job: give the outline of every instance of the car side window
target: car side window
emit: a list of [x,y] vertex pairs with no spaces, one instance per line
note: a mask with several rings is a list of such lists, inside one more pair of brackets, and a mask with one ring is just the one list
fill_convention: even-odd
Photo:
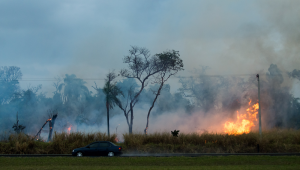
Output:
[[99,147],[110,147],[110,144],[105,142],[101,143],[99,143]]
[[97,148],[98,147],[98,143],[94,143],[88,146],[91,148]]

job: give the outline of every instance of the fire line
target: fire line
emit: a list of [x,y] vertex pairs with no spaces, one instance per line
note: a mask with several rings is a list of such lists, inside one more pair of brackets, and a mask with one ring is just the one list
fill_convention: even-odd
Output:
[[224,125],[224,129],[225,133],[232,134],[237,134],[248,133],[250,132],[252,127],[254,127],[257,123],[257,119],[256,117],[258,113],[258,109],[259,109],[258,103],[254,104],[251,107],[251,101],[252,103],[251,99],[248,104],[250,106],[246,109],[246,113],[239,113],[241,112],[237,111],[237,118],[235,122],[231,121],[227,121]]

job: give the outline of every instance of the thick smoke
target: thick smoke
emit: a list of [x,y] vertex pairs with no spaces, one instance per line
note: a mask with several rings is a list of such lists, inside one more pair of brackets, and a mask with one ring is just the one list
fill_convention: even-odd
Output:
[[294,69],[292,72],[288,72],[288,74],[290,77],[298,79],[300,82],[300,70],[298,70]]
[[[196,132],[201,133],[206,131],[224,133],[224,123],[229,120],[231,121],[236,119],[236,111],[245,111],[248,106],[249,101],[257,102],[257,81],[254,74],[249,78],[233,76],[224,77],[220,76],[209,76],[203,69],[195,72],[197,76],[185,78],[180,78],[181,87],[179,91],[175,93],[170,92],[171,85],[167,84],[161,93],[150,117],[150,121],[149,132],[164,131],[168,131],[176,129],[189,133]],[[15,116],[18,111],[20,123],[26,126],[25,133],[34,135],[49,117],[49,110],[58,110],[58,116],[54,131],[61,132],[68,132],[68,128],[71,128],[71,132],[106,132],[106,120],[105,97],[101,90],[94,94],[90,92],[82,79],[76,77],[74,74],[70,75],[66,74],[63,80],[58,79],[54,84],[56,89],[53,93],[53,97],[46,97],[42,92],[42,86],[28,88],[27,90],[21,90],[14,86],[14,93],[2,91],[2,96],[9,96],[10,101],[3,102],[0,108],[1,123],[2,131],[12,131],[12,126],[15,120]],[[300,128],[300,102],[290,92],[291,87],[284,84],[285,79],[291,79],[275,65],[271,64],[266,73],[261,73],[261,100],[263,129],[276,128]],[[154,97],[153,91],[158,87],[155,85],[150,85],[141,95],[135,111],[133,127],[133,132],[142,132],[146,122],[146,113]],[[128,129],[124,116],[121,110],[116,106],[111,112],[111,132],[120,134],[127,133]],[[124,79],[123,81],[119,81],[117,85],[124,91],[130,88],[137,88],[140,86],[132,79]],[[16,82],[19,80],[16,79],[7,81],[1,80],[1,88],[4,90],[8,82],[12,81]],[[126,102],[126,96],[119,96],[122,102]],[[42,136],[46,137],[48,129],[46,127]],[[253,130],[257,130],[256,126]]]
[[[8,43],[13,52],[22,51],[18,56],[26,56],[20,60],[12,55],[10,62],[17,62],[20,66],[26,59],[26,65],[21,66],[21,70],[29,70],[34,68],[39,76],[45,76],[38,73],[47,70],[52,73],[47,76],[62,75],[60,80],[56,81],[53,89],[36,85],[21,89],[19,84],[22,74],[12,79],[4,80],[8,67],[1,67],[0,72],[1,81],[0,98],[0,124],[1,130],[11,130],[18,111],[20,123],[26,126],[25,133],[35,134],[48,118],[47,110],[57,109],[59,114],[55,126],[56,131],[66,131],[72,125],[71,131],[82,131],[86,132],[99,131],[106,132],[106,115],[104,99],[104,93],[91,93],[93,82],[86,82],[79,78],[102,77],[108,69],[119,69],[123,67],[121,59],[131,44],[148,47],[152,51],[160,52],[169,49],[179,50],[187,71],[200,65],[208,65],[211,69],[197,70],[191,78],[189,72],[185,72],[180,80],[175,78],[171,79],[159,98],[150,117],[150,132],[179,129],[185,132],[206,131],[222,131],[223,123],[227,120],[235,120],[237,110],[245,110],[250,99],[257,103],[257,81],[254,74],[260,73],[261,83],[261,99],[263,128],[299,128],[299,101],[296,97],[300,94],[292,93],[291,89],[299,87],[300,21],[300,2],[295,0],[281,1],[271,0],[244,2],[239,3],[235,6],[231,6],[225,1],[220,1],[217,5],[213,2],[189,1],[189,3],[174,0],[171,4],[163,3],[157,8],[158,14],[150,23],[152,27],[147,28],[150,16],[146,11],[137,11],[130,13],[130,19],[126,18],[128,9],[132,4],[126,2],[126,8],[122,8],[122,18],[112,18],[108,24],[105,19],[95,22],[89,18],[108,15],[100,15],[94,11],[112,11],[104,5],[98,5],[104,10],[99,10],[96,5],[90,5],[96,8],[87,8],[93,12],[80,11],[76,16],[84,16],[79,21],[84,21],[60,30],[70,30],[74,27],[81,26],[73,35],[71,30],[65,38],[66,32],[60,33],[61,39],[51,39],[51,31],[37,34],[40,39],[44,35],[49,35],[48,44],[54,44],[65,41],[58,47],[71,50],[62,52],[63,55],[73,53],[67,59],[55,54],[56,62],[69,63],[69,67],[64,65],[48,64],[53,58],[51,48],[39,48],[42,52],[33,56],[52,56],[47,59],[40,57],[36,57],[38,63],[30,63],[28,50],[33,49],[26,46],[26,50]],[[133,128],[134,132],[142,132],[146,122],[146,111],[153,96],[151,89],[154,85],[143,92],[140,98],[134,117]],[[111,112],[111,132],[118,128],[118,133],[129,132],[123,113],[116,106]],[[138,85],[135,81],[123,80],[118,83],[124,92],[133,84]],[[51,21],[60,21],[59,24],[74,20],[53,13],[64,21],[52,17]],[[57,24],[47,21],[47,17],[42,17],[44,25],[42,30],[50,25]],[[73,42],[79,42],[66,48],[63,44],[70,44],[68,39]],[[75,37],[80,31],[89,28],[79,37]],[[16,29],[15,36],[19,38],[22,32]],[[7,59],[10,52],[2,53]],[[32,31],[29,39],[35,35],[36,31]],[[119,21],[132,24],[124,26]],[[144,9],[150,6],[148,1]],[[70,10],[75,13],[79,10]],[[138,15],[141,19],[133,17]],[[43,42],[38,40],[39,45]],[[102,84],[98,83],[101,89]],[[32,43],[22,43],[28,45]],[[125,103],[126,98],[122,99]]]

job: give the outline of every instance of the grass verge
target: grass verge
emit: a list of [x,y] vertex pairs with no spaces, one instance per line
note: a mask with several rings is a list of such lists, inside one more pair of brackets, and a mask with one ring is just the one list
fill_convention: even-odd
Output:
[[262,169],[266,170],[271,169],[300,169],[300,157],[296,156],[279,156],[281,157],[273,156],[219,156],[215,157],[207,156],[201,157],[115,157],[111,158],[105,157],[85,157],[81,158],[73,157],[36,157],[32,158],[24,157],[0,157],[0,163],[1,169]]

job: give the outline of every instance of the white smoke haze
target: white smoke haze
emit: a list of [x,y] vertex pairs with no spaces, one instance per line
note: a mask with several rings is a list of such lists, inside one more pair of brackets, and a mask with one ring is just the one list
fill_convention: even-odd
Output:
[[[284,80],[279,89],[285,89],[295,97],[300,97],[300,85],[299,80],[290,78],[287,73],[300,68],[300,1],[296,0],[279,1],[275,0],[256,0],[252,1],[218,0],[209,1],[195,0],[182,1],[178,0],[166,0],[157,2],[132,0],[122,1],[58,1],[44,2],[40,1],[14,2],[6,0],[0,2],[0,44],[2,48],[0,52],[1,65],[9,66],[11,65],[20,67],[24,78],[19,82],[22,90],[42,84],[42,89],[38,92],[43,92],[49,98],[53,97],[55,89],[52,84],[55,77],[65,78],[66,74],[74,74],[86,82],[85,86],[95,95],[96,91],[91,87],[97,83],[98,87],[103,88],[105,75],[112,70],[118,70],[128,67],[123,63],[122,58],[127,55],[131,45],[148,48],[152,54],[160,53],[166,50],[178,50],[184,63],[185,71],[179,73],[178,76],[200,76],[192,70],[207,66],[206,75],[230,77],[235,76],[243,78],[246,82],[253,76],[251,90],[245,92],[231,79],[231,88],[218,91],[212,108],[207,112],[195,109],[189,113],[184,107],[169,111],[161,111],[154,110],[150,117],[149,133],[169,131],[176,129],[186,133],[201,132],[223,132],[224,123],[228,120],[235,120],[236,109],[222,110],[227,100],[229,105],[236,99],[240,99],[243,103],[239,110],[244,111],[249,98],[256,100],[257,93],[254,89],[256,81],[255,76],[259,72],[262,82],[262,89],[267,93],[269,83],[266,74],[272,63],[281,71]],[[75,117],[67,117],[78,111],[75,103],[72,110],[64,115],[59,113],[54,130],[59,131],[66,131],[67,126],[72,125],[72,131],[94,132],[98,131],[107,132],[106,113],[101,108],[97,110],[89,110],[85,112],[89,123],[76,126]],[[114,134],[118,125],[118,137],[128,132],[128,127],[124,116],[120,109],[115,106],[110,121],[110,132]],[[134,113],[133,132],[142,133],[146,124],[146,115],[150,105],[141,102],[135,109]],[[280,126],[286,127],[287,122],[275,123],[279,119],[287,119],[263,108],[263,128],[270,128]],[[51,107],[45,104],[44,108],[34,109],[35,115],[39,115],[38,122],[30,128],[32,133],[33,129],[39,129],[48,118],[45,113]],[[171,88],[171,93],[175,94],[181,86],[178,78],[173,77],[168,82]],[[10,116],[2,116],[0,121],[15,122],[15,114],[19,108],[11,109]],[[273,96],[263,96],[268,102],[261,102],[267,107],[271,107]],[[2,123],[4,127],[11,129],[10,124]],[[35,117],[21,114],[19,118]]]

